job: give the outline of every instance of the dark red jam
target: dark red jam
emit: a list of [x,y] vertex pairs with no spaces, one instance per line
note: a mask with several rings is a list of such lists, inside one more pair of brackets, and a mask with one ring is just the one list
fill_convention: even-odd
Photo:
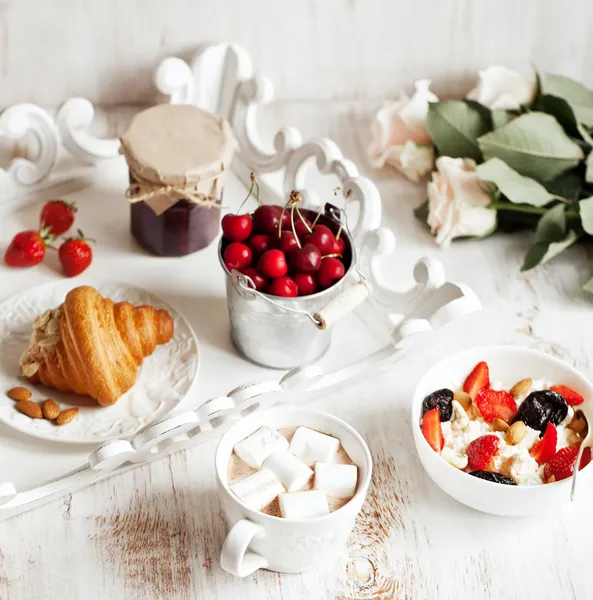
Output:
[[138,242],[146,249],[155,254],[163,256],[183,256],[207,247],[217,235],[220,227],[220,209],[196,205],[185,200],[180,200],[160,215],[156,214],[151,207],[142,201],[131,204],[131,231]]

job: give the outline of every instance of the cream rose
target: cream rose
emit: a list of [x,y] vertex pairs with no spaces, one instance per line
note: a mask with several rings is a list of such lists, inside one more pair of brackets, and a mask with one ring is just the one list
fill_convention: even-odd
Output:
[[433,172],[432,178],[427,187],[429,212],[427,222],[436,238],[436,243],[446,248],[453,238],[467,236],[485,236],[493,230],[496,224],[496,211],[486,207],[490,204],[490,198],[483,188],[480,180],[476,172],[476,163],[470,159],[439,157],[436,162],[437,171]]
[[518,73],[503,66],[495,65],[479,72],[479,81],[476,87],[468,93],[467,98],[476,101],[491,109],[517,110],[523,105],[529,105],[535,97],[536,87],[534,82]]
[[431,170],[434,162],[434,155],[431,139],[426,128],[426,119],[430,102],[437,102],[439,98],[430,91],[430,80],[420,80],[415,83],[415,92],[411,98],[402,92],[399,100],[382,108],[377,114],[375,121],[371,126],[372,141],[368,151],[371,162],[374,167],[379,168],[385,165],[391,166],[401,172],[412,181],[416,182]]

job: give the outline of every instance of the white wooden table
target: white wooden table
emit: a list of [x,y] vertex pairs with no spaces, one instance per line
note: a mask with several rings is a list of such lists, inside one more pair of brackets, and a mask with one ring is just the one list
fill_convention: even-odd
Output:
[[[415,385],[428,364],[456,349],[493,342],[522,344],[556,354],[593,378],[592,299],[579,290],[593,268],[593,254],[580,247],[570,249],[551,263],[523,276],[518,271],[530,239],[525,235],[455,243],[446,253],[435,247],[427,230],[412,216],[412,208],[424,200],[425,190],[386,172],[372,174],[384,198],[385,223],[396,229],[400,251],[396,263],[388,266],[396,280],[409,277],[408,264],[421,255],[438,256],[446,266],[448,278],[469,283],[483,300],[484,310],[442,330],[422,353],[402,359],[386,374],[364,378],[338,394],[319,398],[315,405],[347,420],[367,438],[374,458],[374,476],[370,494],[346,553],[327,570],[299,576],[262,572],[241,581],[220,570],[218,557],[226,529],[215,491],[213,459],[215,444],[201,446],[108,480],[0,524],[0,600],[205,599],[392,599],[582,599],[591,597],[589,567],[593,517],[587,497],[544,519],[504,519],[473,512],[444,495],[426,476],[415,453],[409,421],[409,404]],[[132,254],[124,200],[120,207],[105,206],[113,211],[112,223],[97,217],[96,208],[80,211],[80,225],[91,235],[104,239],[92,268],[98,276],[117,270],[117,279],[166,291],[178,299],[180,309],[190,308],[201,291],[193,289],[187,266],[173,272],[169,261],[157,266],[151,283],[141,269],[150,259]],[[368,120],[374,107],[360,103],[278,103],[270,112],[271,130],[284,123],[299,125],[306,137],[327,135],[339,142],[345,155],[364,167]],[[202,306],[208,318],[192,324],[206,343],[203,368],[215,368],[217,352],[231,351],[224,297],[213,297]],[[0,265],[0,300],[27,287],[61,278],[52,262],[33,270],[10,270]],[[0,208],[0,245],[3,249],[16,229],[31,225],[41,200]],[[221,375],[219,391],[227,391],[230,383]]]

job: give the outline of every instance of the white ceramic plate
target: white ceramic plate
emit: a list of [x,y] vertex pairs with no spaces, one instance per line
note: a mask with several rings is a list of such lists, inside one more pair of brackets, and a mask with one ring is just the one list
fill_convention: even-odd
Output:
[[[33,319],[47,309],[55,307],[62,303],[68,291],[78,285],[73,281],[68,281],[35,287],[9,299],[0,305],[0,421],[24,433],[47,440],[71,443],[90,443],[131,436],[148,424],[163,417],[177,406],[188,392],[197,376],[199,363],[197,338],[191,327],[179,313],[156,296],[140,288],[118,283],[91,283],[102,295],[116,301],[126,300],[134,304],[147,304],[168,310],[175,322],[175,334],[168,344],[158,346],[153,354],[144,360],[135,385],[111,407],[101,407],[92,399],[32,385],[19,377],[19,358],[28,345]],[[48,397],[54,399],[62,410],[74,406],[80,407],[79,415],[69,424],[59,427],[49,421],[29,418],[15,410],[15,402],[4,395],[8,389],[22,384],[33,392],[32,400],[41,401]]]

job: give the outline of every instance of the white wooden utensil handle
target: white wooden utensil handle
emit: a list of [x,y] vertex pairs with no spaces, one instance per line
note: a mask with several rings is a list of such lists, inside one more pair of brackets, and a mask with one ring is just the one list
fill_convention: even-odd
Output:
[[354,310],[368,298],[372,294],[372,289],[369,283],[363,280],[341,293],[325,307],[320,311],[314,314],[314,318],[318,329],[323,330],[327,329],[339,320]]

